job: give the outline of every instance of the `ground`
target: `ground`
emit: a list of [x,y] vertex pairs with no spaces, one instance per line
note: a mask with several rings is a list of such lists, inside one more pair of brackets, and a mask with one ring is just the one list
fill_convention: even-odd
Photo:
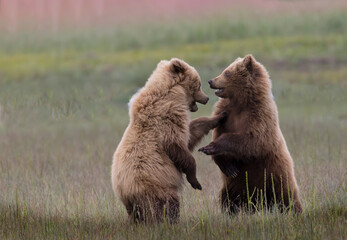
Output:
[[[195,239],[199,238],[282,239],[347,239],[347,196],[346,192],[347,156],[347,93],[347,12],[341,9],[320,12],[318,16],[297,16],[291,14],[281,17],[253,19],[242,18],[238,21],[220,18],[163,25],[152,25],[147,28],[135,26],[131,29],[119,29],[110,31],[94,30],[76,33],[67,31],[63,34],[51,34],[3,35],[0,39],[0,239],[66,238]],[[209,105],[200,106],[198,113],[191,114],[193,118],[210,114],[217,99],[208,87],[207,81],[216,76],[237,57],[252,53],[269,71],[273,84],[273,93],[278,106],[281,127],[293,158],[304,210],[302,215],[261,212],[251,215],[244,213],[231,218],[220,213],[217,198],[221,184],[218,169],[208,156],[195,152],[198,169],[198,178],[203,186],[203,191],[194,191],[187,183],[183,193],[181,222],[176,225],[141,226],[128,225],[126,212],[120,201],[114,198],[110,178],[112,155],[128,123],[127,101],[143,85],[159,60],[174,57],[182,58],[197,69],[203,81],[203,89],[210,97]],[[209,135],[200,145],[205,146],[210,140]]]

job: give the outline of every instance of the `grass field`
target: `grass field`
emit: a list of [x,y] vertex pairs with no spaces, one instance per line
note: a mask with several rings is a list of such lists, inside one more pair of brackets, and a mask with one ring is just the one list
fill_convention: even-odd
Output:
[[[0,239],[167,239],[347,239],[347,233],[347,47],[347,9],[340,9],[306,16],[288,15],[262,18],[256,15],[252,18],[239,16],[231,20],[223,17],[163,24],[145,24],[108,30],[91,29],[78,32],[68,31],[51,34],[45,33],[21,33],[14,35],[2,35],[0,39]],[[218,168],[206,155],[195,152],[198,169],[198,178],[204,187],[202,192],[194,191],[187,183],[182,195],[181,222],[175,225],[161,224],[156,226],[130,225],[123,205],[114,196],[111,188],[110,171],[112,155],[128,123],[127,102],[137,89],[144,84],[159,60],[179,57],[196,67],[203,81],[203,89],[210,97],[210,102],[196,113],[192,114],[192,118],[209,115],[217,98],[208,87],[207,80],[217,75],[237,57],[252,54],[267,67],[273,82],[273,93],[279,109],[281,127],[295,163],[296,174],[305,211],[299,216],[274,212],[261,212],[251,215],[244,213],[231,217],[221,214],[218,204],[218,194],[221,184]],[[211,140],[209,135],[201,145],[206,144]]]

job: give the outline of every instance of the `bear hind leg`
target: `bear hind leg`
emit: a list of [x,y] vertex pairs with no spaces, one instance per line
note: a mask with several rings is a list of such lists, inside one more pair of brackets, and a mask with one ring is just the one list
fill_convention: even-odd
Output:
[[162,199],[154,197],[155,198],[147,198],[140,201],[133,202],[129,201],[124,202],[129,218],[132,223],[144,223],[148,224],[155,223],[159,223],[164,221],[164,218],[171,224],[177,223],[179,219],[180,213],[180,207],[179,198],[176,196],[172,196],[168,199]]
[[[230,194],[231,194],[230,190],[227,189],[229,188],[224,187],[221,192],[220,196],[220,200],[221,204],[222,212],[226,212],[230,214],[231,215],[237,214],[241,209],[241,205],[242,205],[241,201],[239,197],[233,198],[232,198]],[[231,200],[232,199],[234,200]]]
[[180,214],[179,215],[180,211],[179,209],[180,205],[178,198],[179,197],[172,197],[168,199],[157,199],[153,202],[152,203],[150,214],[152,214],[146,218],[151,221],[146,221],[148,222],[153,222],[160,223],[164,221],[164,220],[168,222],[170,224],[174,224],[178,222]]
[[167,203],[167,216],[166,214],[167,219],[170,224],[174,224],[178,222],[180,215],[180,204],[178,198],[171,198]]
[[126,208],[128,214],[128,218],[130,222],[135,223],[139,223],[144,221],[144,210],[140,205],[136,204],[128,204],[127,203]]
[[294,200],[293,198],[294,204],[294,211],[297,213],[302,213],[303,209],[299,198],[299,193],[297,189],[294,192]]
[[127,204],[125,204],[129,218],[129,220],[133,223],[137,224],[142,223],[149,223],[156,222],[160,217],[160,215],[158,210],[160,204],[159,201],[155,201],[151,199],[145,198],[147,199],[138,199],[134,202],[127,202]]

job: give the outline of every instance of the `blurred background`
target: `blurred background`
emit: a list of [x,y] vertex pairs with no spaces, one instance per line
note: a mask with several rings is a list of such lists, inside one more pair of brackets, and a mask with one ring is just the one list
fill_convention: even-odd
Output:
[[[125,239],[130,230],[133,238],[146,237],[150,234],[177,238],[210,236],[219,237],[230,236],[248,238],[262,236],[266,239],[277,237],[298,236],[329,238],[346,238],[346,230],[347,107],[347,0],[262,0],[168,1],[150,0],[136,1],[112,0],[0,0],[0,238],[61,236],[69,238],[92,237],[103,238],[111,234]],[[182,58],[197,69],[203,82],[203,89],[210,97],[210,103],[201,107],[191,118],[210,115],[217,98],[206,82],[216,76],[237,57],[242,57],[249,53],[266,66],[272,80],[274,97],[279,109],[281,127],[294,160],[296,172],[306,213],[297,225],[297,220],[279,216],[268,228],[252,218],[245,216],[241,222],[221,215],[218,205],[218,193],[221,183],[218,168],[208,157],[194,152],[198,167],[198,176],[205,190],[201,193],[194,192],[187,184],[183,192],[182,205],[182,224],[162,232],[162,228],[135,230],[130,226],[124,227],[126,216],[124,208],[113,195],[110,178],[110,168],[113,154],[129,121],[127,104],[132,95],[143,85],[160,60],[175,57]],[[207,144],[212,139],[208,136],[201,145]],[[234,230],[227,232],[231,223]],[[274,219],[269,215],[265,221]],[[188,232],[193,235],[179,235]]]

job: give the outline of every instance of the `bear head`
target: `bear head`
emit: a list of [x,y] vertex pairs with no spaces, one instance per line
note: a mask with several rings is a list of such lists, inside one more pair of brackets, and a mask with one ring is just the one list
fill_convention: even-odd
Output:
[[186,96],[188,105],[191,112],[196,112],[198,109],[196,102],[203,104],[206,104],[210,98],[202,91],[201,84],[201,80],[199,75],[197,71],[191,66],[182,60],[177,58],[172,58],[169,62],[165,63],[168,65],[169,71],[172,75],[172,77],[174,84],[179,86],[183,88]]
[[243,58],[238,58],[232,63],[218,76],[208,81],[212,89],[216,89],[215,93],[218,97],[223,98],[229,98],[230,100],[239,104],[249,104],[258,100],[264,97],[271,96],[271,82],[269,78],[268,74],[264,66],[255,60],[255,58],[251,55],[247,55]]

